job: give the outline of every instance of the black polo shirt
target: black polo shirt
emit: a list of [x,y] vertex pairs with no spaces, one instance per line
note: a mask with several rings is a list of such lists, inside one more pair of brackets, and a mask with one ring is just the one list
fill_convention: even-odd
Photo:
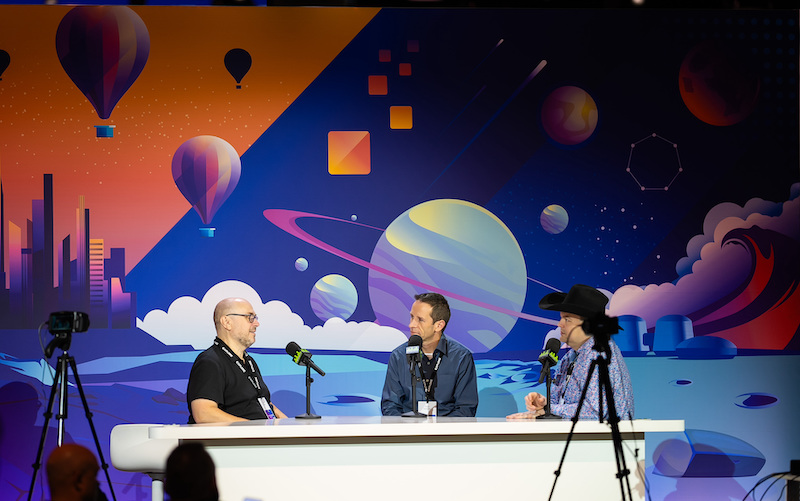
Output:
[[[191,369],[187,389],[187,402],[189,409],[189,424],[195,424],[191,411],[191,402],[199,398],[211,400],[217,403],[220,409],[230,414],[246,419],[266,419],[265,413],[258,401],[258,396],[264,396],[270,403],[270,392],[262,377],[259,369],[252,357],[245,353],[245,360],[241,360],[235,354],[233,360],[222,350],[223,342],[217,338],[214,345],[198,355]],[[251,361],[262,390],[259,392],[236,364],[236,360],[243,364],[249,366]]]

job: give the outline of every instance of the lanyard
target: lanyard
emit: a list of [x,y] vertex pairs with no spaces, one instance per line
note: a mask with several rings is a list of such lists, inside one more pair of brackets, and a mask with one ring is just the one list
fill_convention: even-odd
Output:
[[557,388],[566,390],[569,379],[572,375],[572,371],[575,367],[575,363],[578,358],[578,352],[572,350],[567,353],[562,360],[556,379],[553,382]]
[[423,385],[426,397],[426,401],[430,401],[434,399],[433,388],[433,384],[436,379],[437,374],[442,358],[441,354],[436,357],[436,361],[431,378],[423,378]]
[[[244,362],[229,349],[219,338],[215,338],[214,345],[221,351],[227,355],[229,360],[235,365],[248,380],[257,392],[259,399],[263,398],[267,400],[261,386],[254,360],[245,351],[244,356]],[[269,413],[265,408],[265,413],[269,418]],[[272,404],[268,402],[270,412]]]

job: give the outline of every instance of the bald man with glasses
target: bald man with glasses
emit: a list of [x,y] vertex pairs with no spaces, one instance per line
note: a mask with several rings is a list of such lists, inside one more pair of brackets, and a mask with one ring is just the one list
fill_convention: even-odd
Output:
[[191,369],[187,390],[187,401],[189,408],[189,424],[241,421],[261,419],[287,418],[270,400],[270,392],[254,359],[245,351],[255,342],[256,330],[260,324],[251,304],[243,298],[226,298],[219,302],[214,311],[214,320],[216,335],[213,345],[198,356]]

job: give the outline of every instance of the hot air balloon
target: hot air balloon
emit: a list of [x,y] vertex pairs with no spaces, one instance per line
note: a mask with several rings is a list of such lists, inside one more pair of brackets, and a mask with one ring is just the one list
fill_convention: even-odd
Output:
[[10,56],[8,52],[4,50],[0,49],[0,81],[2,80],[2,76],[3,72],[7,69],[10,63]]
[[[88,99],[101,119],[108,119],[117,103],[141,73],[148,59],[150,47],[149,33],[142,19],[131,9],[125,6],[78,6],[69,10],[59,24],[56,35],[56,51],[63,68],[75,85]],[[98,127],[98,138],[102,131]]]
[[246,50],[239,48],[235,48],[227,52],[224,58],[224,63],[227,70],[235,79],[237,84],[236,88],[241,89],[241,81],[250,69],[252,63],[252,59],[250,55]]
[[208,135],[200,135],[192,138],[183,143],[176,151],[172,161],[172,176],[179,190],[201,217],[203,224],[208,225],[218,210],[234,190],[239,180],[241,172],[241,162],[236,150],[227,142],[219,137]]

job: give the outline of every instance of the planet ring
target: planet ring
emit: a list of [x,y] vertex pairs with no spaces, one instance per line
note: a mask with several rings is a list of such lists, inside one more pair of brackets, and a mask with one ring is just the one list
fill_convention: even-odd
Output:
[[279,228],[292,235],[318,248],[355,264],[429,291],[436,292],[459,301],[520,318],[549,325],[557,325],[557,321],[500,307],[479,301],[432,286],[376,265],[350,254],[327,243],[311,235],[299,227],[296,221],[301,218],[312,218],[329,220],[353,224],[381,231],[386,231],[380,228],[348,220],[327,216],[285,209],[268,209],[263,212],[265,218]]

